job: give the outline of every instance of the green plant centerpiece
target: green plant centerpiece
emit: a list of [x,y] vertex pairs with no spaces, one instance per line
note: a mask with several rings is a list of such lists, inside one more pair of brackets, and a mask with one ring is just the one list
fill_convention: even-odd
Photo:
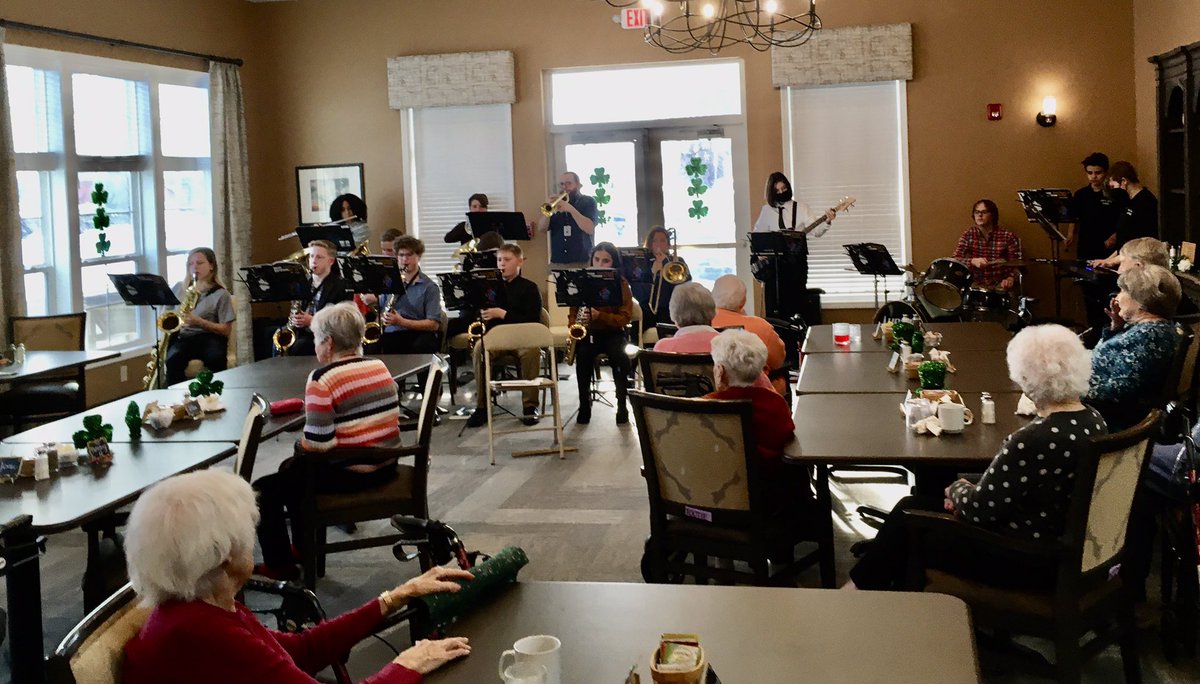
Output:
[[919,365],[917,370],[920,383],[922,389],[937,390],[945,389],[945,378],[947,370],[947,366],[944,362],[936,361],[924,361]]
[[707,216],[709,210],[701,197],[709,189],[703,178],[709,169],[700,157],[693,157],[685,168],[685,172],[691,179],[687,192],[688,196],[693,198],[692,205],[688,210],[689,217],[698,221]]
[[111,243],[108,239],[105,232],[110,225],[110,218],[104,205],[108,202],[108,193],[105,189],[103,183],[95,183],[90,196],[91,201],[96,207],[92,220],[93,226],[98,232],[98,238],[95,246],[98,256],[103,257],[111,248]]
[[612,196],[607,192],[606,187],[611,181],[611,177],[606,172],[605,167],[597,167],[589,178],[590,182],[596,188],[594,198],[597,205],[597,216],[596,225],[603,225],[608,223],[607,211],[603,208],[611,202]]
[[142,431],[142,422],[141,411],[136,401],[130,401],[125,415],[125,422],[129,430],[130,438],[135,441],[140,439]]
[[109,445],[113,435],[113,425],[104,423],[101,415],[96,414],[83,417],[83,429],[73,434],[73,445],[78,449],[86,449],[88,453],[88,463],[92,465],[109,465],[112,461],[112,455]]
[[916,329],[913,324],[902,321],[897,321],[892,324],[892,329],[893,341],[890,348],[896,352],[900,352],[901,342],[910,342]]
[[213,412],[221,410],[220,396],[223,391],[223,381],[213,379],[214,375],[211,370],[205,370],[198,374],[195,380],[189,384],[188,390],[191,397],[195,397],[201,409],[205,412]]

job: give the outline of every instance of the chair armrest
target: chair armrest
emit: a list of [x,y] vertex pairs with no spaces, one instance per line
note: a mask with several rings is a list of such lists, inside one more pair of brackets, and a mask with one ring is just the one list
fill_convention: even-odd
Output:
[[906,509],[904,521],[910,531],[915,532],[914,537],[921,537],[929,535],[938,535],[954,541],[955,539],[983,544],[1003,552],[1046,558],[1055,558],[1063,551],[1057,542],[1040,542],[1012,537],[994,532],[965,522],[950,514]]

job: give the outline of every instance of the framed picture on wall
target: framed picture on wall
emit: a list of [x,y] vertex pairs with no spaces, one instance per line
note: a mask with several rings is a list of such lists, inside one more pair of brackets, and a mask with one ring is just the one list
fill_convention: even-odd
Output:
[[301,224],[321,223],[329,220],[329,208],[334,199],[343,194],[353,194],[365,200],[364,187],[364,164],[350,164],[303,166],[296,168],[298,198],[299,220]]

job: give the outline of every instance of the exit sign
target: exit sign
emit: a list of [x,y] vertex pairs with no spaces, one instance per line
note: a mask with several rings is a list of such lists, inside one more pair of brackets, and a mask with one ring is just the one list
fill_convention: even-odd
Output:
[[621,11],[621,26],[625,29],[644,29],[650,24],[650,11],[646,8],[626,8]]

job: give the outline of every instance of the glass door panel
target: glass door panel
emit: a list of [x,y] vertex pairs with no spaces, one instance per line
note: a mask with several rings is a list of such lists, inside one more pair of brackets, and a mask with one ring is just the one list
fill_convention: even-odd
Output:
[[[636,144],[632,141],[584,143],[566,144],[564,151],[566,169],[579,174],[583,194],[598,197],[598,210],[601,218],[596,228],[594,242],[609,241],[620,247],[638,245],[638,170]],[[604,195],[611,199],[606,203],[601,203],[597,194],[597,181],[604,183]],[[606,184],[597,174],[599,170],[608,177]]]
[[[730,138],[668,139],[660,142],[663,212],[664,226],[677,228],[679,245],[733,245],[736,241],[734,198],[734,173],[732,155],[732,142]],[[689,175],[689,171],[700,171],[699,175]],[[694,165],[693,160],[699,160],[699,166]]]

